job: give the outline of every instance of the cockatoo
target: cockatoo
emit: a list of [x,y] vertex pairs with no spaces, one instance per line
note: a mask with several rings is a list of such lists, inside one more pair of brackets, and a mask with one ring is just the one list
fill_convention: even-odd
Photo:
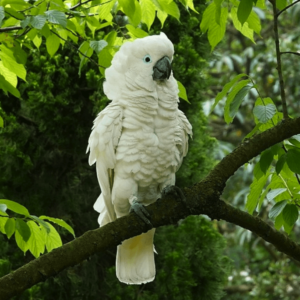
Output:
[[[173,44],[163,32],[158,35],[150,36],[124,43],[114,57],[111,65],[105,72],[104,93],[112,102],[96,117],[88,143],[89,159],[90,166],[96,162],[97,175],[101,190],[101,194],[94,205],[94,209],[101,214],[97,222],[102,226],[130,213],[131,208],[136,206],[142,208],[156,201],[165,187],[175,184],[175,174],[188,150],[188,136],[192,134],[192,127],[183,113],[178,108],[178,85],[172,74],[171,65],[174,52]],[[148,230],[148,232],[124,241],[117,249],[116,266],[116,275],[120,281],[129,284],[140,284],[153,281],[155,276],[154,249],[153,240],[155,229]]]

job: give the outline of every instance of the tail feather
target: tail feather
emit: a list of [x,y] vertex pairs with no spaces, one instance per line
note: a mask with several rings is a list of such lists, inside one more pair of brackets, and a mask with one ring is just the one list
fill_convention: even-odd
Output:
[[153,240],[155,229],[153,229],[143,234],[124,241],[121,245],[118,246],[116,264],[116,275],[120,281],[129,284],[140,284],[150,282],[154,280],[155,274],[154,251]]

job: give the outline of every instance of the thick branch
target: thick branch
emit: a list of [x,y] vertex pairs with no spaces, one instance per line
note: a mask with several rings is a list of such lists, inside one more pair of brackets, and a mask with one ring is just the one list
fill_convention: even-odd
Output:
[[[158,227],[175,223],[191,214],[196,215],[205,214],[214,219],[222,219],[250,230],[272,244],[280,251],[300,262],[300,246],[293,241],[284,234],[276,230],[258,217],[254,217],[229,205],[219,199],[228,178],[241,166],[264,150],[275,144],[296,134],[300,134],[300,117],[293,120],[289,119],[277,126],[244,142],[218,164],[205,179],[190,188],[184,189],[187,200],[187,205],[172,196],[168,196],[147,207],[147,209],[151,216],[151,221],[154,227]],[[38,258],[0,279],[0,291],[1,299],[5,300],[21,293],[30,287],[55,275],[64,269],[77,264],[98,252],[119,244],[124,240],[147,231],[148,226],[133,213],[96,230],[89,231],[73,241]]]
[[0,28],[0,33],[3,32],[7,32],[17,30],[19,30],[23,28],[20,26],[10,26],[12,27],[8,27]]
[[279,80],[281,93],[281,97],[282,107],[284,119],[288,119],[289,118],[287,110],[286,100],[284,83],[283,78],[283,76],[281,64],[281,59],[279,42],[278,25],[278,18],[276,6],[276,1],[272,1],[273,8],[274,22],[275,45],[276,47],[277,67],[278,74],[279,76]]

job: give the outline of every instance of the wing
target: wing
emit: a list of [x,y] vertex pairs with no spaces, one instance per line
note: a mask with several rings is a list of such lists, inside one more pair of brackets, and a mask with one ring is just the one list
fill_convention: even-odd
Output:
[[89,164],[92,165],[96,162],[97,176],[102,193],[95,203],[94,208],[96,211],[100,212],[99,223],[103,225],[116,219],[115,213],[111,198],[111,192],[113,181],[113,172],[116,162],[115,152],[122,132],[122,125],[123,109],[117,104],[112,103],[99,113],[99,114],[95,120],[88,143],[87,153],[90,150]]
[[192,127],[191,125],[182,111],[178,110],[177,121],[178,119],[178,129],[176,132],[176,144],[178,151],[179,149],[180,162],[177,166],[176,172],[180,167],[183,159],[186,155],[188,151],[188,140],[189,134],[192,139]]

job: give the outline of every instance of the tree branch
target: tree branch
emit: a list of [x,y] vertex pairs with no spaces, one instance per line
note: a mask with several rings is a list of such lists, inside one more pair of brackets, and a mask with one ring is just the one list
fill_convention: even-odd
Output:
[[276,17],[278,18],[280,15],[281,14],[288,9],[296,4],[300,2],[300,0],[298,0],[294,2],[283,9],[277,13]]
[[23,28],[20,26],[10,26],[12,27],[8,27],[0,28],[0,33],[3,32],[7,32],[17,30],[19,30]]
[[[189,188],[184,189],[187,200],[187,205],[172,196],[168,195],[163,199],[158,199],[154,204],[147,206],[147,210],[151,216],[151,221],[155,228],[162,226],[176,223],[189,215],[205,214],[214,219],[222,219],[250,230],[272,244],[280,251],[300,262],[300,246],[293,241],[286,235],[276,230],[261,219],[239,210],[219,199],[227,180],[235,173],[238,168],[269,147],[292,136],[300,133],[300,118],[285,120],[279,125],[267,131],[248,139],[227,156],[200,182]],[[140,234],[149,230],[146,224],[135,214],[130,214],[104,226],[98,229],[86,232],[80,237],[34,260],[0,279],[0,294],[2,300],[6,300],[21,293],[32,286],[58,273],[64,269],[77,264],[98,252],[119,244],[124,240]]]
[[100,65],[94,60],[90,57],[86,55],[82,52],[75,46],[70,42],[67,40],[63,38],[58,34],[55,31],[51,30],[50,31],[61,39],[66,42],[78,51],[81,55],[85,57],[97,66],[97,67],[105,69],[106,68]]
[[291,54],[300,56],[300,53],[296,52],[288,51],[284,52],[280,52],[281,56],[283,54]]
[[286,100],[284,83],[283,78],[281,63],[280,48],[279,44],[278,25],[278,16],[276,6],[276,1],[272,1],[274,20],[274,28],[276,52],[277,62],[277,69],[279,77],[281,96],[282,107],[284,119],[288,119],[289,118],[287,110]]

